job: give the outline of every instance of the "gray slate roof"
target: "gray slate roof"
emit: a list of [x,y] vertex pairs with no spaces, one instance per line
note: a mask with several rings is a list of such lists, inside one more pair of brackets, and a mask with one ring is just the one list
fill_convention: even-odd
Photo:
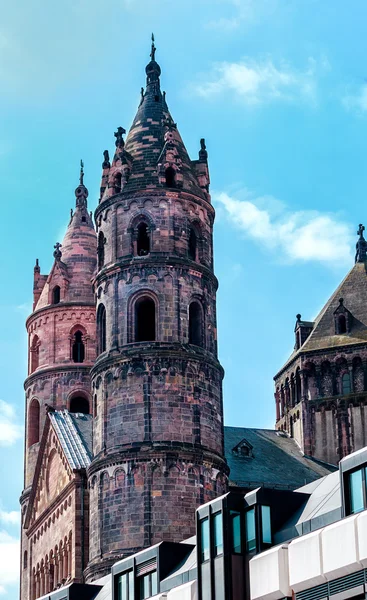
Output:
[[[233,427],[224,426],[225,454],[230,470],[230,481],[240,487],[253,488],[262,486],[280,489],[296,489],[336,470],[336,467],[326,464],[303,455],[295,441],[291,438],[274,430]],[[234,454],[232,451],[243,439],[252,445],[252,457],[247,457]]]
[[78,469],[87,468],[90,464],[92,456],[92,415],[87,415],[80,413],[70,413],[66,410],[49,412],[49,416],[52,425],[70,465],[73,470]]

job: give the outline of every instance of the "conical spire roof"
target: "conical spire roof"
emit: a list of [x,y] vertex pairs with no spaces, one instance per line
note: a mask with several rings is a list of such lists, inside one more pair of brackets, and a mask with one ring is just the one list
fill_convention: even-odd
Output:
[[166,101],[165,92],[161,93],[160,80],[161,69],[155,58],[156,50],[152,36],[151,60],[146,68],[146,88],[141,90],[141,99],[138,110],[128,134],[125,144],[116,142],[117,149],[116,154],[124,161],[122,156],[124,152],[130,165],[130,174],[123,191],[128,192],[150,188],[159,187],[168,160],[173,161],[178,174],[177,181],[179,187],[205,198],[206,194],[199,185],[193,164],[190,159],[176,125],[169,111]]
[[84,184],[84,173],[83,164],[81,161],[80,180],[79,185],[75,191],[76,200],[75,211],[71,210],[70,220],[62,244],[56,243],[54,255],[55,261],[37,303],[36,309],[49,305],[49,292],[58,277],[67,281],[63,302],[88,303],[94,303],[94,298],[91,280],[96,270],[97,250],[97,240],[92,218],[87,206],[88,191]]

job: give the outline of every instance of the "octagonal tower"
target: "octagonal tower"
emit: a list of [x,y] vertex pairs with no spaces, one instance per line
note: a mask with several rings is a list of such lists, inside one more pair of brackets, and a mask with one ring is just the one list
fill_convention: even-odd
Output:
[[88,472],[90,492],[90,560],[86,573],[87,581],[106,573],[116,559],[163,540],[178,541],[195,533],[194,512],[197,506],[226,491],[228,470],[223,455],[222,369],[217,356],[216,295],[218,284],[213,271],[213,234],[214,213],[209,194],[209,177],[205,144],[202,139],[198,160],[191,161],[160,89],[160,68],[155,59],[155,48],[153,42],[150,62],[146,68],[147,80],[137,113],[125,143],[123,137],[125,130],[120,127],[116,133],[116,150],[111,163],[107,150],[104,155],[100,202],[95,213],[98,244],[98,268],[94,284],[97,297],[97,359],[92,371],[92,388],[94,409],[93,460]]

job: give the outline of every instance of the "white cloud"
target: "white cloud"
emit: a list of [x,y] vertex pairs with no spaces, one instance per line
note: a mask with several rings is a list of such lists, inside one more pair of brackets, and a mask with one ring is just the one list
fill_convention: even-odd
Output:
[[318,80],[319,74],[329,68],[328,61],[324,58],[317,60],[310,57],[306,68],[302,71],[296,69],[284,62],[277,66],[270,57],[259,62],[248,58],[237,62],[222,62],[214,64],[212,71],[204,80],[194,86],[197,94],[206,98],[214,97],[223,93],[236,95],[237,99],[248,105],[256,105],[275,100],[281,100],[291,102],[301,99],[312,104],[316,103]]
[[16,421],[16,417],[14,409],[11,405],[0,399],[0,446],[8,446],[14,444],[18,439],[22,437],[22,429]]
[[345,108],[348,110],[360,112],[362,113],[367,111],[367,84],[362,85],[355,93],[346,95],[342,98],[342,102]]
[[0,522],[4,523],[4,525],[19,525],[20,523],[20,511],[10,511],[8,512],[1,509],[0,510]]
[[7,587],[17,583],[19,578],[19,557],[20,547],[19,540],[0,529],[0,594],[7,595]]
[[246,200],[239,200],[223,192],[212,195],[215,200],[225,207],[228,218],[237,227],[245,233],[246,237],[253,239],[279,258],[292,262],[300,261],[304,262],[314,261],[330,265],[351,264],[352,260],[351,248],[353,243],[351,233],[351,228],[340,219],[338,215],[307,210],[303,211],[291,212],[283,205],[271,197],[254,198],[249,191],[244,191]]

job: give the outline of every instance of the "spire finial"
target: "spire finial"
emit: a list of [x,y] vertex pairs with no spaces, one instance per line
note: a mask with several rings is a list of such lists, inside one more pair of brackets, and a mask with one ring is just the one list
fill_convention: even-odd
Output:
[[124,143],[123,136],[126,132],[126,131],[123,127],[119,126],[114,134],[115,138],[116,136],[116,140],[115,144],[117,148],[122,148],[124,147]]
[[155,57],[156,49],[154,42],[155,41],[154,34],[155,33],[152,33],[151,40],[151,51],[150,56],[152,61],[155,61]]
[[58,241],[54,246],[55,250],[53,254],[54,257],[56,261],[60,261],[62,256],[62,253],[60,249],[62,246]]
[[84,164],[82,158],[80,161],[80,185],[84,185]]
[[356,245],[356,249],[355,262],[364,262],[366,261],[367,249],[367,243],[363,235],[365,228],[363,224],[359,224],[359,228],[356,235],[360,235]]

